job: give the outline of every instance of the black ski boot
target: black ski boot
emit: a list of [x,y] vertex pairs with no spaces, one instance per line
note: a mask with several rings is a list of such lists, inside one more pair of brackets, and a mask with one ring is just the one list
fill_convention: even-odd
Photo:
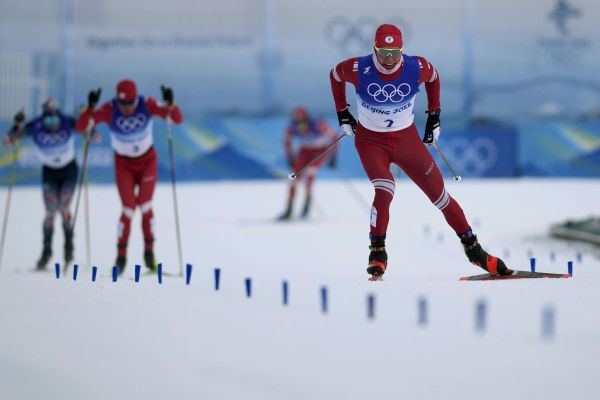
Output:
[[115,262],[115,265],[118,269],[118,273],[120,276],[124,272],[126,265],[126,256],[122,256],[118,255]]
[[291,219],[293,202],[290,200],[288,200],[287,207],[285,211],[279,216],[277,218],[278,221],[287,221]]
[[74,256],[74,248],[72,239],[72,235],[65,240],[64,251],[65,266],[69,265],[73,260]]
[[37,263],[36,268],[37,271],[45,270],[48,262],[50,258],[52,255],[52,251],[50,247],[44,247],[41,255],[40,258]]
[[306,196],[305,202],[301,214],[300,218],[302,219],[306,219],[307,218],[310,211],[311,203],[311,196]]
[[479,243],[476,236],[470,231],[465,234],[459,234],[466,256],[471,263],[485,270],[491,274],[498,275],[509,275],[513,271],[506,267],[505,263],[501,259],[486,252]]
[[381,276],[385,273],[387,266],[387,255],[385,247],[385,236],[383,237],[371,237],[371,244],[369,247],[370,252],[368,260],[369,260],[369,264],[367,269],[367,273],[371,274],[374,279]]
[[145,266],[153,272],[157,271],[157,263],[155,259],[153,251],[149,250],[151,251],[145,251],[144,254],[144,260]]

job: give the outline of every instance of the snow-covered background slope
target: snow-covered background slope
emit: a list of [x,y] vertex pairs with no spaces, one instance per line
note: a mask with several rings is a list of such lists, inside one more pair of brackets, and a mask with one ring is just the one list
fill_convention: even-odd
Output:
[[[101,398],[390,399],[508,399],[593,398],[600,389],[597,377],[600,352],[600,263],[592,248],[548,239],[547,230],[551,223],[597,213],[600,184],[592,180],[474,180],[448,184],[448,189],[463,207],[483,245],[515,267],[528,269],[530,255],[537,257],[537,270],[566,273],[567,261],[575,261],[573,279],[488,282],[458,282],[460,276],[481,273],[467,262],[460,245],[438,211],[410,181],[399,180],[393,205],[387,243],[390,262],[384,282],[367,282],[366,266],[371,188],[367,180],[317,182],[314,210],[309,221],[272,222],[284,206],[285,182],[201,183],[178,185],[184,259],[195,267],[189,287],[181,278],[165,277],[162,286],[149,276],[137,284],[133,281],[133,264],[142,262],[142,241],[139,214],[133,221],[127,273],[115,284],[109,278],[115,255],[116,225],[121,206],[114,186],[90,187],[92,260],[101,272],[93,284],[85,261],[84,208],[75,231],[77,259],[81,267],[78,279],[55,279],[53,273],[29,273],[41,251],[42,198],[39,187],[17,188],[13,193],[7,240],[0,275],[0,398],[94,399]],[[177,250],[170,185],[159,185],[155,197],[156,255],[169,271],[177,272]],[[549,306],[555,313],[554,335],[542,338],[542,312]],[[488,305],[485,331],[475,331],[475,304],[482,299]],[[422,296],[428,301],[428,324],[419,326],[416,306]],[[54,258],[62,259],[62,233],[56,222]],[[323,315],[320,306],[320,287],[328,287],[329,311]],[[367,295],[375,295],[376,311],[374,320],[367,319]],[[282,306],[281,281],[289,281],[289,306]],[[214,291],[213,268],[221,268],[221,289]],[[246,299],[243,279],[252,278],[253,296]]]

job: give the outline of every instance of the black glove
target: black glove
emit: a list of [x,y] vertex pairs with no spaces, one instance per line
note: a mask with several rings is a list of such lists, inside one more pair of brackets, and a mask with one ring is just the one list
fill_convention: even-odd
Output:
[[15,125],[19,125],[23,123],[25,120],[25,114],[23,110],[20,110],[14,115],[13,120]]
[[171,88],[163,85],[161,85],[161,89],[163,100],[168,106],[172,105],[174,99],[173,92]]
[[[357,122],[350,112],[348,107],[343,110],[337,112],[339,124],[342,129],[345,133],[350,133],[355,134],[357,126]],[[343,125],[348,125],[352,128],[351,129],[352,132],[348,132],[344,129]]]
[[329,158],[328,165],[329,169],[335,169],[337,166],[337,155],[333,155]]
[[437,108],[434,112],[428,112],[428,116],[426,124],[425,131],[422,141],[427,144],[431,144],[435,142],[438,138],[440,134],[440,117],[441,109]]
[[88,107],[92,109],[94,109],[98,102],[100,98],[101,92],[101,88],[98,88],[98,89],[90,91],[88,95]]

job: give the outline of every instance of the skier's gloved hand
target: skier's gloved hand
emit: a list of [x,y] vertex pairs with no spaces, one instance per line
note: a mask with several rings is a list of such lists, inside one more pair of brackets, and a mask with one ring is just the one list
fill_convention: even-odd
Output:
[[329,169],[335,169],[337,166],[337,155],[333,154],[329,159],[328,164]]
[[173,104],[174,97],[173,92],[173,90],[169,87],[162,85],[160,86],[164,103],[169,106]]
[[354,135],[356,131],[357,126],[357,122],[350,112],[348,106],[342,110],[337,112],[339,124],[342,130],[345,134],[349,134]]
[[13,120],[15,125],[21,125],[25,120],[25,115],[24,110],[20,110],[14,115]]
[[98,89],[90,91],[88,95],[88,107],[92,109],[94,109],[98,102],[100,98],[101,92],[101,88],[98,88]]
[[437,108],[434,112],[427,112],[428,116],[425,129],[425,132],[422,140],[426,144],[430,145],[437,141],[439,137],[441,132],[440,123],[440,117],[441,109]]

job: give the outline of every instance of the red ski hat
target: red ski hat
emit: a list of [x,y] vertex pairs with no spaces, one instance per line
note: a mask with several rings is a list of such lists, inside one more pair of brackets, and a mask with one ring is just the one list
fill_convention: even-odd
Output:
[[383,24],[378,27],[375,34],[375,47],[380,48],[403,48],[402,34],[399,28],[394,25],[388,24]]
[[131,80],[122,80],[117,84],[116,89],[116,97],[118,101],[126,101],[124,102],[134,101],[137,97],[137,91],[135,83]]
[[292,119],[295,121],[299,121],[306,120],[309,118],[307,109],[303,107],[297,107],[292,110]]

